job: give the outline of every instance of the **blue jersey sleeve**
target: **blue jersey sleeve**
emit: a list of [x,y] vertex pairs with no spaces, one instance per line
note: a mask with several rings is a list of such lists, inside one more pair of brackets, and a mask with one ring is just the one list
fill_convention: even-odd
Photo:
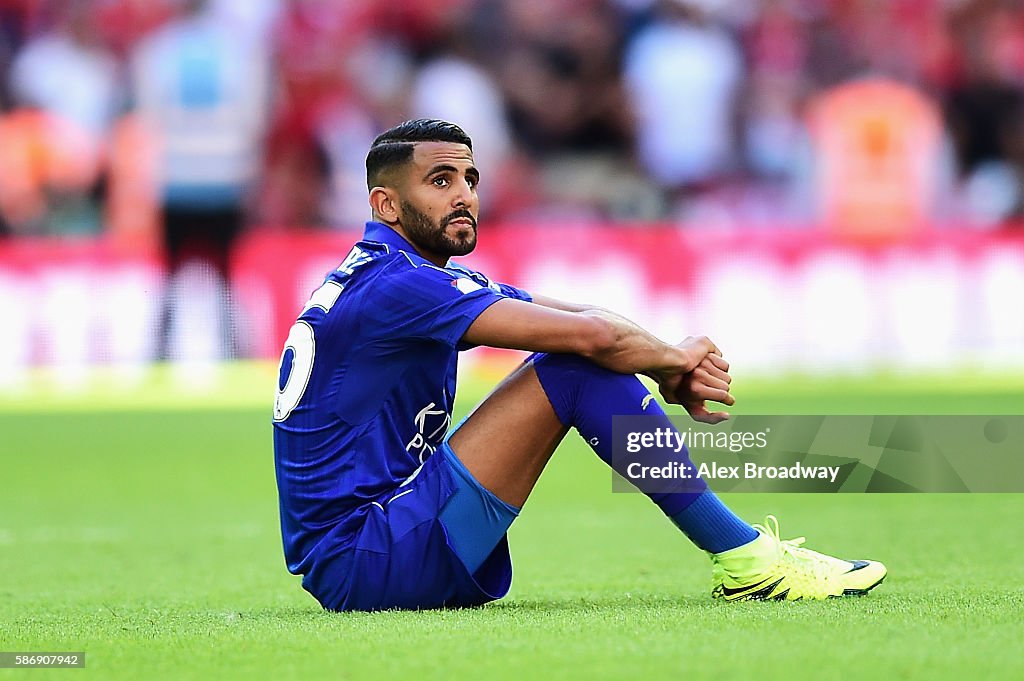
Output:
[[533,302],[532,296],[526,291],[510,285],[502,283],[496,283],[501,293],[506,296],[512,298],[527,302]]
[[470,326],[483,311],[496,302],[512,296],[499,289],[481,285],[478,281],[455,272],[428,265],[421,265],[389,275],[379,286],[374,293],[379,299],[372,315],[379,327],[381,335],[394,338],[425,338],[437,341],[454,348],[460,347],[460,340]]
[[489,288],[507,297],[527,302],[532,302],[533,298],[527,291],[508,284],[495,282],[482,273],[461,265],[453,263],[449,265],[448,269],[461,273],[470,278],[482,286]]

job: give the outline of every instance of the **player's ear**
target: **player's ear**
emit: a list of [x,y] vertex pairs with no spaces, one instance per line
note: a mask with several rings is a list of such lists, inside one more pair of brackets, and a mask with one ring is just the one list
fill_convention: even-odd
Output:
[[390,224],[399,222],[399,199],[396,192],[393,188],[377,186],[370,191],[369,198],[369,202],[374,214],[380,218],[383,222]]

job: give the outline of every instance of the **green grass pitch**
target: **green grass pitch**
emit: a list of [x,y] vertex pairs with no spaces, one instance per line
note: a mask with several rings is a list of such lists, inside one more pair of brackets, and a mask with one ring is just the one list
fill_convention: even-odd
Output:
[[[167,678],[427,678],[852,679],[1023,678],[1024,546],[1020,532],[1024,495],[731,495],[728,502],[750,521],[775,512],[785,537],[807,535],[809,547],[844,556],[879,558],[891,569],[887,582],[865,598],[813,603],[756,603],[727,606],[710,599],[708,562],[639,494],[612,494],[609,473],[574,434],[562,446],[510,534],[516,572],[512,593],[503,601],[474,610],[338,614],[324,613],[285,570],[279,541],[268,406],[206,405],[192,410],[148,405],[143,408],[49,407],[39,398],[35,404],[0,404],[0,651],[87,651],[86,670],[0,671],[0,677],[136,679]],[[1024,380],[965,386],[958,380],[896,381],[881,377],[868,381],[777,381],[735,386],[742,410],[751,413],[1024,413]],[[487,385],[470,383],[462,388],[462,410],[484,393]]]

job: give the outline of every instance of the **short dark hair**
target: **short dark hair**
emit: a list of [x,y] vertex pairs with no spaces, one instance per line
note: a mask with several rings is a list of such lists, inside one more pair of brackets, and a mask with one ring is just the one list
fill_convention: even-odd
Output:
[[379,186],[383,175],[394,168],[408,163],[412,158],[415,144],[419,142],[445,142],[465,144],[472,151],[472,140],[459,126],[453,123],[436,119],[417,119],[404,122],[378,135],[371,146],[366,158],[366,176],[368,189]]

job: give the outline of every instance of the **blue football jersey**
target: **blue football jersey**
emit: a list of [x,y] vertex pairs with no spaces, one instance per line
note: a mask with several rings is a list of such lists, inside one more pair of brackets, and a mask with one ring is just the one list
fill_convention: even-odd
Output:
[[330,533],[336,550],[338,539],[358,528],[368,509],[411,477],[442,442],[449,428],[455,394],[458,351],[470,347],[461,340],[468,327],[489,306],[505,297],[531,301],[526,291],[493,282],[476,272],[452,263],[441,269],[418,255],[413,246],[385,224],[369,222],[364,237],[312,295],[289,334],[281,360],[278,390],[274,407],[274,450],[284,548],[289,571],[306,574],[318,544]]

